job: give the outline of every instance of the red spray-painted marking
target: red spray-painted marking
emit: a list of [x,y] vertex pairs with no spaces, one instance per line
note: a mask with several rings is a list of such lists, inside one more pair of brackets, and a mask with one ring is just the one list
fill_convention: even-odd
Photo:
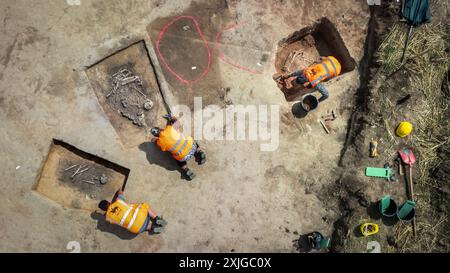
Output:
[[220,43],[222,36],[223,32],[239,27],[239,26],[243,24],[233,24],[224,28],[219,32],[217,34],[215,38],[216,47],[219,54],[218,58],[228,64],[239,69],[255,74],[262,74],[262,72],[242,66],[238,64],[231,59],[225,56],[225,54],[221,51],[220,47]]
[[[159,34],[156,47],[158,55],[170,73],[174,75],[178,80],[184,84],[194,84],[200,80],[209,72],[211,63],[211,52],[209,48],[208,44],[202,32],[196,19],[192,16],[179,16],[163,27]],[[180,19],[187,19],[192,20],[198,33],[201,38],[204,45],[207,51],[208,59],[207,67],[206,67],[201,75],[194,80],[189,80],[185,79],[172,68],[170,66],[163,55],[160,50],[160,43],[165,33],[170,26]]]

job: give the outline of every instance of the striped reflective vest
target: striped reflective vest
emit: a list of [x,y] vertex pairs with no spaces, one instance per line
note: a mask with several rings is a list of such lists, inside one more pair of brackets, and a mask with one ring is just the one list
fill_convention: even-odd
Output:
[[160,147],[162,151],[166,151],[170,152],[175,159],[181,161],[185,159],[189,152],[192,148],[194,142],[192,137],[186,137],[170,125],[169,125],[162,131],[161,131],[156,143]]
[[117,198],[116,201],[109,205],[106,215],[106,219],[113,224],[117,224],[127,229],[133,233],[138,234],[145,222],[148,216],[148,212],[149,206],[147,203],[137,204],[128,204],[120,198]]
[[319,63],[314,64],[305,69],[305,75],[309,82],[314,87],[319,83],[323,81],[334,77],[340,74],[341,70],[341,66],[337,59],[331,56],[323,57],[323,60]]

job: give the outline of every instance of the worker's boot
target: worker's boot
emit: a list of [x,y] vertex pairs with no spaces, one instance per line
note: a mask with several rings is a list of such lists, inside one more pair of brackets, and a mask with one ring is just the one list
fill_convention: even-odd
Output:
[[206,155],[203,151],[199,151],[199,152],[195,154],[195,158],[196,162],[200,165],[204,164],[206,161]]
[[164,227],[156,226],[158,227],[155,227],[152,229],[153,233],[157,234],[161,233],[164,229]]
[[186,176],[187,180],[193,180],[191,179],[195,178],[195,173],[193,171],[188,168],[187,168],[183,170],[183,174]]
[[158,216],[156,218],[156,224],[162,227],[166,226],[167,225],[167,221],[166,221],[162,218]]

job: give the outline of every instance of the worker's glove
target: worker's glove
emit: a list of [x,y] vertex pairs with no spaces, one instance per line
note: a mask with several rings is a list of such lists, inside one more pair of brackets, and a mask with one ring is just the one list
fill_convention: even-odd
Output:
[[172,122],[172,123],[176,121],[177,119],[176,117],[170,114],[167,114],[163,116],[168,122]]

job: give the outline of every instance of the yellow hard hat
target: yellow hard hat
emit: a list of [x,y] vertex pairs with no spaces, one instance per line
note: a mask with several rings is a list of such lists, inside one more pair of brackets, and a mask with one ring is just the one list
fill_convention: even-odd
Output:
[[404,137],[405,137],[411,133],[413,129],[413,125],[410,123],[406,121],[401,121],[396,130],[397,137],[398,136],[403,138]]

